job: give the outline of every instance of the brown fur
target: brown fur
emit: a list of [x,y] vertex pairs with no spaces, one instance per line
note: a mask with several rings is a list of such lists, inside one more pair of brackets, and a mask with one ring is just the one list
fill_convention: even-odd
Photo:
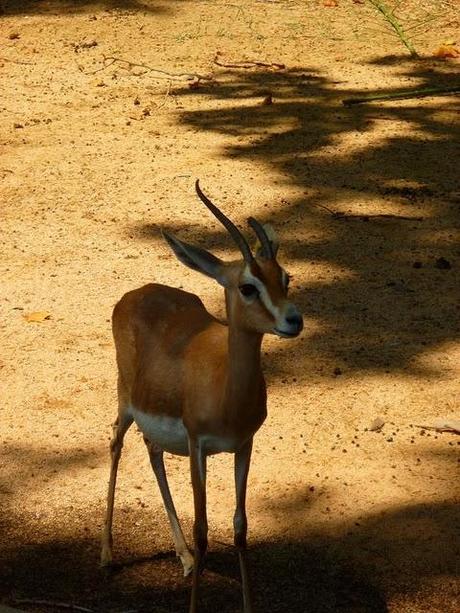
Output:
[[[112,319],[120,381],[129,403],[145,413],[182,417],[186,426],[191,432],[234,437],[244,441],[259,428],[265,417],[265,385],[258,358],[254,374],[248,377],[260,350],[261,334],[245,331],[231,337],[233,352],[241,354],[234,365],[229,360],[229,328],[210,315],[198,297],[185,291],[158,284],[150,284],[126,293],[115,307]],[[253,348],[249,360],[237,347],[242,343]],[[229,383],[236,378],[238,386]]]

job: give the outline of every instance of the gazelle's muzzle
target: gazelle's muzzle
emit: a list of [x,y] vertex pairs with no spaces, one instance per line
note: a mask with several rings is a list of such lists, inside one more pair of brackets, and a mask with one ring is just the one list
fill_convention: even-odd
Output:
[[276,322],[273,332],[281,337],[288,338],[293,338],[299,335],[303,328],[303,319],[301,314],[295,306],[291,303],[287,303],[285,307]]

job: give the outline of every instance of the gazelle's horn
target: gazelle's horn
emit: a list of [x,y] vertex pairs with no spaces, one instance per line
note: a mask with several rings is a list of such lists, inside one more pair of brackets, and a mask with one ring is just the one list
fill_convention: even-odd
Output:
[[195,187],[197,194],[201,200],[213,214],[222,224],[227,230],[239,248],[246,262],[251,263],[254,259],[249,245],[244,237],[237,227],[203,194],[199,185],[199,181],[197,178],[195,185]]
[[253,217],[249,217],[248,222],[249,224],[256,234],[259,240],[262,247],[262,256],[266,259],[273,259],[274,253],[270,240],[262,225]]

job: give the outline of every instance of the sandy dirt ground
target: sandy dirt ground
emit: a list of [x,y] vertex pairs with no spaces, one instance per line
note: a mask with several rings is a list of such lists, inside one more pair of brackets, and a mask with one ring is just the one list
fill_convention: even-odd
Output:
[[[458,84],[458,60],[432,58],[435,49],[459,35],[458,2],[402,2],[401,11],[410,26],[428,4],[436,19],[415,30],[422,59],[413,60],[367,3],[308,1],[17,1],[0,1],[1,354],[0,461],[0,602],[29,612],[90,611],[99,613],[187,611],[190,586],[174,556],[170,532],[141,437],[134,427],[128,434],[119,474],[114,529],[115,568],[108,574],[99,568],[99,537],[103,521],[109,465],[108,444],[116,411],[116,375],[110,325],[111,308],[124,292],[154,280],[198,293],[213,314],[224,316],[222,291],[212,281],[180,265],[161,238],[162,227],[227,259],[235,256],[234,244],[198,201],[193,190],[194,179],[244,229],[249,214],[274,224],[282,240],[280,259],[292,275],[292,294],[305,316],[305,332],[293,342],[267,336],[262,349],[269,388],[269,417],[256,437],[248,500],[251,573],[258,612],[453,613],[460,610],[459,435],[423,429],[439,418],[459,418],[459,269],[458,96],[443,96],[343,107],[342,99],[362,93]],[[233,478],[231,455],[219,455],[209,461],[210,551],[203,579],[202,611],[241,611],[237,558],[232,548]],[[190,541],[193,511],[187,458],[166,457],[175,502]],[[376,417],[385,423],[378,432],[369,428]]]

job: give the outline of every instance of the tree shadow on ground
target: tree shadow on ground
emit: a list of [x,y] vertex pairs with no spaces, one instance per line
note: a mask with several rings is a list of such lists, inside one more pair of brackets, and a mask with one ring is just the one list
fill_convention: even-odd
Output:
[[102,10],[109,11],[113,10],[133,12],[150,13],[164,13],[170,10],[162,3],[158,3],[147,0],[144,1],[140,0],[0,0],[0,17],[3,15],[29,14],[73,14],[85,12],[97,12]]
[[[318,367],[328,373],[339,365],[342,371],[397,372],[426,377],[442,377],[443,368],[423,361],[428,352],[458,338],[460,330],[460,312],[458,308],[460,201],[456,156],[458,137],[454,121],[455,98],[435,98],[422,101],[410,100],[344,108],[340,100],[358,93],[332,82],[309,68],[281,71],[228,71],[221,74],[217,83],[205,84],[193,93],[206,101],[197,111],[182,111],[177,120],[198,130],[227,135],[228,143],[221,156],[265,165],[268,173],[274,171],[273,184],[281,195],[256,214],[262,222],[271,221],[281,235],[282,257],[301,267],[301,273],[292,282],[292,294],[307,316],[306,336],[309,318],[318,324],[301,348],[304,356],[301,370],[306,378]],[[161,227],[208,248],[228,246],[231,242],[215,223],[210,230],[201,222],[191,225],[170,221]],[[452,69],[438,68],[436,63],[401,63],[401,72],[424,87],[452,83]],[[202,176],[202,187],[225,212],[231,210],[227,202],[245,200],[244,184],[233,194],[219,194],[218,181]],[[138,237],[159,237],[158,226],[138,226]],[[283,191],[294,187],[300,196],[283,196]],[[273,97],[274,104],[260,104],[269,92]],[[176,95],[192,95],[185,88]]]
[[4,509],[9,504],[10,498],[18,492],[34,493],[48,483],[61,479],[66,470],[87,470],[89,466],[95,466],[102,458],[106,460],[108,456],[107,447],[94,447],[84,449],[80,447],[76,448],[66,447],[64,442],[61,449],[49,449],[46,444],[41,448],[32,447],[28,444],[10,443],[3,443],[2,450],[2,463],[0,477],[0,504]]
[[[433,503],[392,508],[363,518],[352,525],[325,520],[325,530],[302,526],[296,538],[283,538],[281,526],[274,526],[273,535],[268,541],[250,544],[251,573],[257,610],[263,611],[303,613],[308,610],[316,613],[351,612],[385,613],[391,601],[396,611],[399,602],[409,604],[423,597],[427,607],[434,595],[445,613],[454,613],[459,574],[459,506],[451,503]],[[153,548],[164,546],[163,540],[170,535],[166,520],[152,524],[143,511],[126,509],[125,526],[116,550],[120,565],[110,574],[98,568],[99,541],[94,523],[85,534],[71,534],[63,523],[61,536],[31,535],[23,517],[14,539],[4,543],[0,556],[0,599],[7,604],[20,604],[29,611],[53,611],[52,602],[74,604],[105,613],[126,609],[139,611],[176,612],[187,610],[191,579],[182,578],[180,567],[172,552],[135,555],[140,546],[131,541],[132,524],[144,517],[143,531],[149,542],[155,542],[155,531],[161,531],[160,543]],[[201,606],[203,613],[217,610],[227,613],[241,611],[238,563],[234,550],[212,542],[202,583]],[[291,508],[295,516],[298,508],[297,496],[277,501],[285,512]],[[448,579],[443,594],[428,593],[438,578]],[[47,606],[32,603],[47,600]],[[9,535],[14,527],[11,521]]]

